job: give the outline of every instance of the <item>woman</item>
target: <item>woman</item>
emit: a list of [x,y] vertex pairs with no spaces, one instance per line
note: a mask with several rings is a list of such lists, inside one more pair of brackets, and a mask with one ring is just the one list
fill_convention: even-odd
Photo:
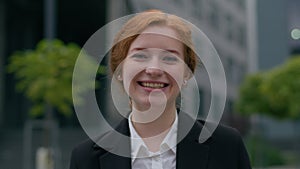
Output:
[[188,115],[176,108],[176,98],[180,95],[181,88],[185,87],[195,70],[197,62],[197,57],[193,50],[193,44],[189,27],[178,17],[154,10],[144,12],[137,15],[131,19],[125,24],[116,37],[114,45],[111,51],[110,62],[110,67],[116,78],[130,98],[131,104],[131,111],[128,119],[124,119],[116,129],[118,132],[130,137],[127,141],[122,141],[112,134],[108,133],[99,137],[100,142],[110,142],[112,149],[121,149],[128,153],[128,156],[124,156],[114,153],[108,148],[104,148],[90,140],[84,142],[76,147],[72,153],[70,169],[102,169],[123,168],[144,169],[153,168],[157,169],[164,168],[173,169],[178,168],[221,169],[246,169],[250,168],[249,159],[240,135],[233,129],[219,125],[210,138],[203,143],[199,143],[199,135],[203,127],[203,122],[199,121],[195,121]]

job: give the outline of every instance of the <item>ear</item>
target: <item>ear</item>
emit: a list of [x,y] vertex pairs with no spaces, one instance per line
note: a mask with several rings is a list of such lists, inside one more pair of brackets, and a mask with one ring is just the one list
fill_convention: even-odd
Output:
[[123,79],[122,75],[120,74],[117,75],[117,80],[122,81]]
[[118,81],[122,81],[123,79],[122,70],[120,66],[115,70],[114,74],[116,78]]
[[192,73],[191,72],[186,70],[184,73],[183,84],[182,83],[183,87],[186,87],[187,85],[188,80],[192,77]]
[[185,79],[184,78],[182,86],[185,87],[187,86],[187,80]]
[[184,75],[184,80],[188,81],[193,75],[193,73],[188,70],[185,70]]

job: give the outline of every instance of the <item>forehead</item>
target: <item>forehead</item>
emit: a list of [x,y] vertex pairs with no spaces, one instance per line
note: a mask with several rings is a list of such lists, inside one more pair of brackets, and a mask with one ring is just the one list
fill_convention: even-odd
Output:
[[180,39],[179,38],[178,34],[176,30],[168,26],[160,25],[154,25],[147,27],[144,31],[143,30],[141,34],[155,34],[168,37],[176,39]]
[[155,48],[157,48],[165,50],[176,50],[179,54],[183,55],[183,51],[184,49],[183,44],[179,39],[178,33],[172,28],[165,26],[150,26],[143,31],[132,43],[129,50],[129,54],[132,50],[140,49]]

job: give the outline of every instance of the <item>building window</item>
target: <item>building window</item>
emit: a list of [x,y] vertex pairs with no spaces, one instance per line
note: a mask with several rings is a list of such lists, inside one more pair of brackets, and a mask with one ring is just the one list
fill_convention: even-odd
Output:
[[237,0],[237,2],[238,6],[242,9],[245,9],[246,5],[245,7],[246,1],[247,0]]
[[226,25],[226,31],[227,29],[226,33],[226,37],[229,41],[233,41],[234,37],[233,23],[233,19],[231,15],[229,14],[227,14],[225,19],[227,24]]
[[225,71],[226,71],[227,81],[228,79],[229,83],[233,83],[234,69],[234,62],[232,58],[232,56],[228,56],[227,59]]
[[216,3],[212,2],[210,2],[210,8],[208,18],[210,25],[214,28],[218,30],[219,29],[220,17],[219,19],[220,15],[220,10]]
[[241,84],[244,79],[246,72],[247,65],[243,64],[242,63],[239,67],[238,76],[238,84]]
[[174,1],[178,6],[182,5],[182,0],[174,0]]
[[246,31],[244,26],[240,26],[239,28],[238,26],[237,35],[237,42],[240,47],[245,48],[246,46]]
[[193,16],[194,14],[195,18],[200,19],[198,18],[202,18],[203,13],[202,8],[203,10],[202,4],[203,6],[202,0],[192,0]]

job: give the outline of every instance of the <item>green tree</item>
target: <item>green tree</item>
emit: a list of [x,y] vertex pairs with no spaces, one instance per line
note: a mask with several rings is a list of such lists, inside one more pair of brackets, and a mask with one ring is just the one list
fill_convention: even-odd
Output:
[[237,112],[248,115],[256,113],[260,114],[264,114],[280,119],[300,119],[300,106],[299,102],[300,98],[300,56],[294,56],[285,63],[275,68],[268,71],[263,72],[259,72],[255,74],[248,75],[245,80],[242,84],[240,88],[239,98],[236,103]]
[[[8,67],[8,72],[13,73],[17,79],[17,83],[16,87],[18,91],[23,92],[26,97],[31,100],[33,104],[30,111],[31,117],[43,115],[45,111],[45,107],[50,106],[56,109],[65,116],[69,116],[72,112],[72,106],[73,102],[72,95],[72,79],[74,66],[79,53],[82,52],[81,56],[85,57],[84,62],[80,72],[82,77],[86,76],[91,73],[90,67],[95,66],[96,63],[77,45],[73,43],[65,44],[59,40],[42,40],[37,45],[36,49],[32,50],[20,51],[15,52],[10,58]],[[86,91],[95,88],[95,81],[84,81],[85,84],[81,86],[80,90],[76,90],[75,96],[77,103],[73,104],[79,104],[83,101],[77,98]],[[105,73],[105,68],[102,67],[100,73]]]

